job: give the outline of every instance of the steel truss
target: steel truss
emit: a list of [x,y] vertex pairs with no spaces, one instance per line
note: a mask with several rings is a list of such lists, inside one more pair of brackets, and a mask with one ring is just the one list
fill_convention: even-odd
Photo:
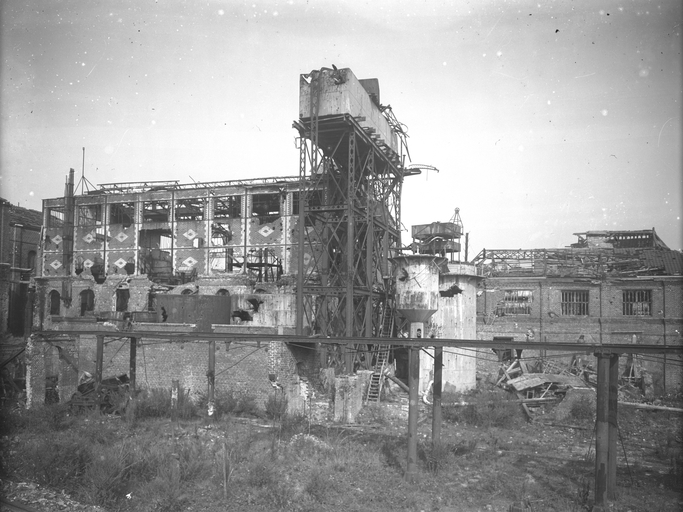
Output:
[[[401,158],[349,114],[318,117],[319,90],[315,86],[316,76],[312,74],[311,117],[295,123],[300,135],[299,252],[297,291],[297,333],[330,337],[344,336],[369,338],[380,335],[382,309],[392,296],[389,260],[400,246],[400,198],[404,174]],[[347,354],[343,362],[347,372],[353,372],[353,358]],[[355,347],[351,354],[360,352]]]

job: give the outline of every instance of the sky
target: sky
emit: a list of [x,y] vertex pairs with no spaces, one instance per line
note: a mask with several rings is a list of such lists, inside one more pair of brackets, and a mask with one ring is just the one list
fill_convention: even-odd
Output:
[[299,75],[324,67],[350,68],[358,78],[379,78],[381,99],[408,128],[411,163],[430,165],[439,170],[405,178],[401,219],[404,226],[451,220],[457,207],[469,238],[469,260],[482,249],[563,248],[577,240],[573,234],[593,230],[637,230],[654,228],[671,249],[683,249],[682,40],[683,3],[678,0],[477,1],[357,0],[220,1],[138,0],[20,0],[0,3],[0,196],[20,206],[41,210],[41,199],[62,196],[69,167],[93,184],[179,179],[181,183],[298,175],[298,154],[292,122],[298,117]]

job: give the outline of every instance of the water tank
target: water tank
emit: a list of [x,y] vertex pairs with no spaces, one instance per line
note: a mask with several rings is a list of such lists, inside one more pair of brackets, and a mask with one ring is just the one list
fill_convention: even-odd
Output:
[[438,308],[439,294],[439,277],[440,269],[447,269],[447,262],[446,258],[420,254],[395,257],[390,260],[394,263],[396,282],[396,302],[398,312],[410,322],[426,322]]

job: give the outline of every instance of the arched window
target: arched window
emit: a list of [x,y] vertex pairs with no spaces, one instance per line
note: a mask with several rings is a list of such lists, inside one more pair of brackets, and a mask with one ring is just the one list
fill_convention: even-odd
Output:
[[59,292],[53,289],[49,294],[49,307],[50,315],[60,315],[60,301],[61,297]]
[[193,293],[194,292],[190,289],[185,289],[180,293],[183,295],[189,295]]
[[230,294],[229,293],[226,289],[219,289],[216,293],[216,295],[222,296],[226,296]]
[[94,292],[89,289],[87,290],[83,290],[80,294],[80,316],[85,316],[87,312],[94,312]]

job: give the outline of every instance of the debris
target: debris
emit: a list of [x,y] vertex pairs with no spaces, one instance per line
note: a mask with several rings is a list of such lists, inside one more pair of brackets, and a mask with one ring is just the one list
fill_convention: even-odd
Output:
[[101,411],[107,414],[119,412],[124,409],[127,402],[125,399],[129,390],[129,379],[126,373],[117,377],[112,377],[102,380],[99,386],[96,385],[95,380],[89,372],[84,372],[76,392],[72,396],[69,402],[70,407],[75,410],[92,409],[99,405]]

